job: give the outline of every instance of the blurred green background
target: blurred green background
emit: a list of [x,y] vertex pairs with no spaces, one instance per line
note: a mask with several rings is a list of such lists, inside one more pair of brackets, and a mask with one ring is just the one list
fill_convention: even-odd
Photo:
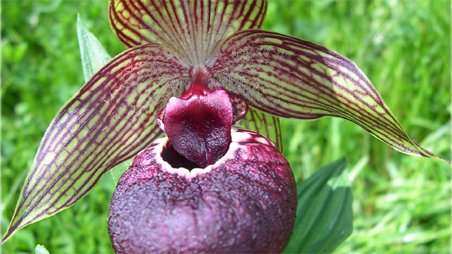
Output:
[[[354,60],[368,76],[410,135],[426,148],[450,159],[450,111],[451,107],[450,86],[451,9],[449,0],[369,1],[352,0],[346,1],[294,1],[270,1],[264,28],[292,35],[324,45]],[[354,194],[354,233],[336,252],[376,253],[449,252],[451,203],[450,167],[437,161],[403,155],[386,146],[355,125],[340,119],[323,118],[315,121],[283,121],[284,151],[298,178],[306,178],[319,168],[343,156],[348,159],[350,177]],[[58,110],[84,84],[76,33],[76,16],[79,12],[90,30],[95,34],[111,55],[115,55],[125,49],[109,28],[107,0],[57,1],[17,1],[2,1],[1,43],[2,55],[2,78],[1,97],[2,101],[1,176],[1,230],[5,230],[14,210],[20,190],[44,131]],[[31,253],[38,243],[46,246],[51,253],[112,253],[106,222],[110,197],[115,187],[110,175],[106,174],[90,194],[71,208],[19,231],[1,248],[6,253]]]

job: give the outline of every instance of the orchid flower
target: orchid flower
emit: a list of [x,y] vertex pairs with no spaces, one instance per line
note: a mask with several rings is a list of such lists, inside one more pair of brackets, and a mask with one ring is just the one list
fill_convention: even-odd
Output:
[[[109,224],[110,234],[116,251],[139,250],[138,244],[119,238],[133,229],[124,226],[134,222],[124,210],[132,203],[147,216],[170,223],[165,218],[156,216],[156,213],[166,214],[165,209],[154,198],[143,200],[151,192],[160,195],[180,195],[170,187],[196,183],[196,187],[207,186],[220,192],[235,186],[249,192],[264,193],[270,203],[267,221],[255,214],[265,228],[256,228],[256,221],[248,225],[230,224],[238,230],[262,237],[273,221],[276,226],[267,239],[268,244],[250,245],[251,250],[281,251],[292,231],[296,201],[295,183],[289,165],[280,152],[282,148],[279,117],[303,120],[331,116],[349,120],[398,151],[411,155],[439,158],[417,144],[409,137],[364,73],[349,59],[320,45],[282,34],[260,30],[266,12],[267,2],[263,0],[217,1],[187,1],[111,0],[109,7],[111,25],[117,36],[128,49],[114,58],[93,76],[59,112],[46,131],[36,155],[32,168],[26,180],[15,212],[3,241],[25,226],[55,214],[71,206],[89,192],[103,174],[125,160],[137,156],[129,170],[123,175],[112,200]],[[238,193],[232,192],[240,197],[236,201],[249,209],[256,200]],[[233,203],[235,198],[211,195],[205,197],[216,202]],[[222,209],[215,214],[201,214],[212,222],[218,214],[224,215]],[[194,234],[187,220],[181,220],[188,223],[173,229],[175,233],[183,227]],[[157,204],[154,212],[146,210],[146,202]],[[241,241],[252,242],[255,236],[247,234]],[[176,207],[182,215],[194,211]],[[215,234],[206,225],[201,223],[207,234]],[[227,250],[244,246],[240,242]],[[245,174],[238,173],[244,167],[249,171]],[[181,246],[194,239],[181,240]],[[226,168],[227,173],[218,173],[220,168]],[[196,244],[188,250],[199,250]],[[227,231],[226,236],[239,233]],[[145,240],[157,236],[149,234]],[[146,219],[139,223],[150,223]],[[266,181],[267,187],[260,186]]]

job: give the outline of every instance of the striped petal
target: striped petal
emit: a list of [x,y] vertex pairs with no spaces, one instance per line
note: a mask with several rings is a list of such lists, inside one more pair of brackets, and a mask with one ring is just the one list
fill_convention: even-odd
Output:
[[313,119],[325,116],[336,116],[352,121],[395,149],[408,154],[429,157],[437,157],[417,144],[409,137],[384,103],[381,97],[363,72],[350,60],[321,46],[295,38],[275,33],[256,30],[248,30],[234,35],[227,39],[218,51],[216,61],[208,67],[219,82],[223,84],[225,88],[241,95],[248,99],[250,105],[270,114],[285,117],[301,119]]
[[271,115],[254,108],[250,108],[245,116],[245,117],[238,122],[239,126],[245,129],[254,131],[270,139],[281,152],[283,151],[281,132],[280,121],[279,123],[279,118]]
[[201,65],[206,62],[208,57],[219,41],[238,31],[260,27],[265,16],[267,4],[266,0],[200,0],[186,1],[150,0],[111,0],[110,5],[110,18],[113,29],[119,38],[127,47],[131,47],[152,42],[163,45],[172,50],[182,59],[192,65]]
[[188,81],[189,72],[176,59],[156,45],[145,45],[127,51],[116,57],[96,74],[60,111],[47,130],[36,155],[33,166],[26,180],[13,218],[3,240],[4,241],[19,229],[34,222],[50,216],[72,205],[90,191],[103,173],[125,160],[135,155],[161,134],[156,119],[157,112],[161,110],[170,97],[180,95],[186,77]]

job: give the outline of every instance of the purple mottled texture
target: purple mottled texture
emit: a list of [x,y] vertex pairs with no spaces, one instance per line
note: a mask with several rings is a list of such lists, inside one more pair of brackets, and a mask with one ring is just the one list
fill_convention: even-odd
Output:
[[[233,133],[233,143],[226,155],[213,165],[210,172],[200,173],[191,178],[166,172],[162,167],[160,156],[154,150],[163,144],[155,144],[141,152],[135,159],[132,165],[123,175],[112,198],[108,226],[114,250],[119,253],[272,253],[281,251],[287,242],[293,229],[297,203],[296,186],[292,172],[287,161],[268,140],[255,133],[240,130]],[[234,137],[237,133],[246,134],[239,137]]]

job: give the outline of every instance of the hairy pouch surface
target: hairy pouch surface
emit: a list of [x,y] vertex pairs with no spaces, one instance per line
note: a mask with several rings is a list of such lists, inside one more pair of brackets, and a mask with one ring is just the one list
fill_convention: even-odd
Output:
[[[182,252],[278,252],[285,246],[293,229],[297,202],[295,181],[288,162],[267,139],[253,132],[232,129],[232,142],[227,153],[214,164],[203,168],[175,168],[170,165],[189,165],[183,163],[167,162],[161,157],[170,150],[166,137],[157,141],[138,155],[129,169],[123,174],[112,199],[108,224],[113,246],[117,253]],[[181,158],[165,157],[175,161]]]

